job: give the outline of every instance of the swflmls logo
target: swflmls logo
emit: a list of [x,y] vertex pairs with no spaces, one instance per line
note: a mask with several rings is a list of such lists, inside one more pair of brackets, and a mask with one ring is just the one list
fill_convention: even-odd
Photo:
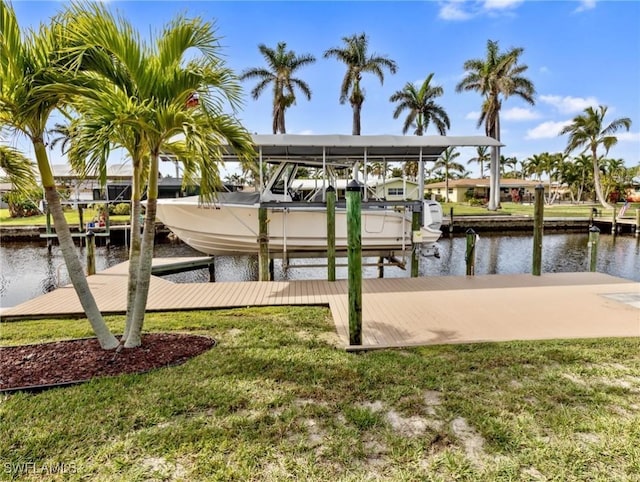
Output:
[[53,463],[52,464],[28,462],[23,462],[19,463],[4,463],[4,473],[16,475],[23,474],[73,474],[77,473],[77,466],[75,462],[67,463],[63,462]]

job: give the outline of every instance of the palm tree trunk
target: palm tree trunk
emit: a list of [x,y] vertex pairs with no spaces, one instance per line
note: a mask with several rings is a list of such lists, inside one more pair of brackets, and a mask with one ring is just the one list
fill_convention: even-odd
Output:
[[594,186],[596,193],[597,198],[599,203],[606,209],[611,209],[612,207],[607,201],[605,196],[603,192],[600,177],[600,172],[597,157],[597,153],[595,148],[592,149],[593,170]]
[[129,257],[129,270],[127,296],[127,312],[125,328],[122,338],[121,343],[125,342],[129,335],[132,322],[133,310],[136,294],[140,262],[141,248],[140,220],[141,218],[141,186],[139,161],[134,164],[134,169],[132,187],[132,204],[130,224],[131,230]]
[[157,207],[158,185],[158,154],[154,153],[151,160],[151,166],[149,174],[148,193],[147,199],[146,214],[142,239],[140,259],[140,263],[138,271],[138,283],[136,289],[131,325],[127,338],[124,343],[125,348],[133,348],[141,345],[141,334],[145,315],[150,283],[153,254],[155,231],[155,222]]
[[449,173],[448,168],[445,168],[445,202],[448,203],[449,201],[449,195],[448,197],[449,191]]
[[55,183],[44,144],[41,140],[33,142],[36,157],[41,175],[47,203],[53,219],[60,248],[73,286],[83,309],[102,349],[114,349],[118,346],[118,342],[107,326],[98,308],[94,297],[91,292],[76,250],[70,230],[63,211],[59,196],[55,187]]
[[353,103],[353,122],[352,135],[361,135],[361,113],[362,103]]
[[280,110],[279,119],[279,130],[281,134],[286,134],[285,117],[285,110],[284,108]]
[[[501,151],[500,146],[496,146],[495,153],[496,158],[494,176],[494,205],[497,210],[500,206],[500,153]],[[498,141],[500,141],[500,129],[499,110],[496,114],[494,133],[494,138]]]

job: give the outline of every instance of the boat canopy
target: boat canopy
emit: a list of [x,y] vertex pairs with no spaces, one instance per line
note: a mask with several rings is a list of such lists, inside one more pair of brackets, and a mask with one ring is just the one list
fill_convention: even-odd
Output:
[[[416,160],[419,158],[432,160],[438,158],[447,147],[501,146],[501,142],[486,136],[410,136],[388,135],[309,135],[287,134],[268,135],[254,134],[252,138],[257,152],[262,161],[271,161],[294,160],[298,161],[347,160],[366,160],[383,159],[391,161]],[[230,151],[226,159],[232,161],[235,156]]]

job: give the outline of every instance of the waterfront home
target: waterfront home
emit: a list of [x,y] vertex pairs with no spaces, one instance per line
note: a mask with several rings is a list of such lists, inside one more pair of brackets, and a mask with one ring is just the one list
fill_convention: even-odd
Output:
[[[418,183],[414,181],[401,178],[370,178],[366,183],[368,190],[368,196],[391,201],[412,200],[420,199],[419,192]],[[322,179],[296,179],[293,186],[294,189],[302,193],[304,199],[324,186]],[[349,180],[345,179],[337,179],[334,183],[338,199],[344,199],[346,187]],[[325,180],[325,188],[329,186]]]
[[[488,199],[489,189],[489,178],[484,178],[480,179],[450,179],[448,182],[448,200],[451,202],[466,202],[472,199],[477,199],[481,200]],[[534,199],[535,187],[542,182],[536,181],[507,178],[500,178],[501,201],[529,202]],[[444,201],[446,197],[445,194],[446,186],[444,181],[433,183],[425,184],[425,191],[426,197],[435,197],[435,200]],[[545,194],[549,194],[549,187],[548,183],[542,183],[545,190]]]

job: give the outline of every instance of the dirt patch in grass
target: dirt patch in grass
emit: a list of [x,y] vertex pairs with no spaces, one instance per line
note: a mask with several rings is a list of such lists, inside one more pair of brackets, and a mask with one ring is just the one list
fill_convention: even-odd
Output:
[[215,346],[215,339],[189,334],[165,333],[152,333],[143,335],[141,347],[122,350],[118,353],[101,349],[96,339],[72,340],[30,345],[0,348],[0,390],[25,389],[86,381],[96,377],[146,372],[153,369],[183,363],[189,359]]

